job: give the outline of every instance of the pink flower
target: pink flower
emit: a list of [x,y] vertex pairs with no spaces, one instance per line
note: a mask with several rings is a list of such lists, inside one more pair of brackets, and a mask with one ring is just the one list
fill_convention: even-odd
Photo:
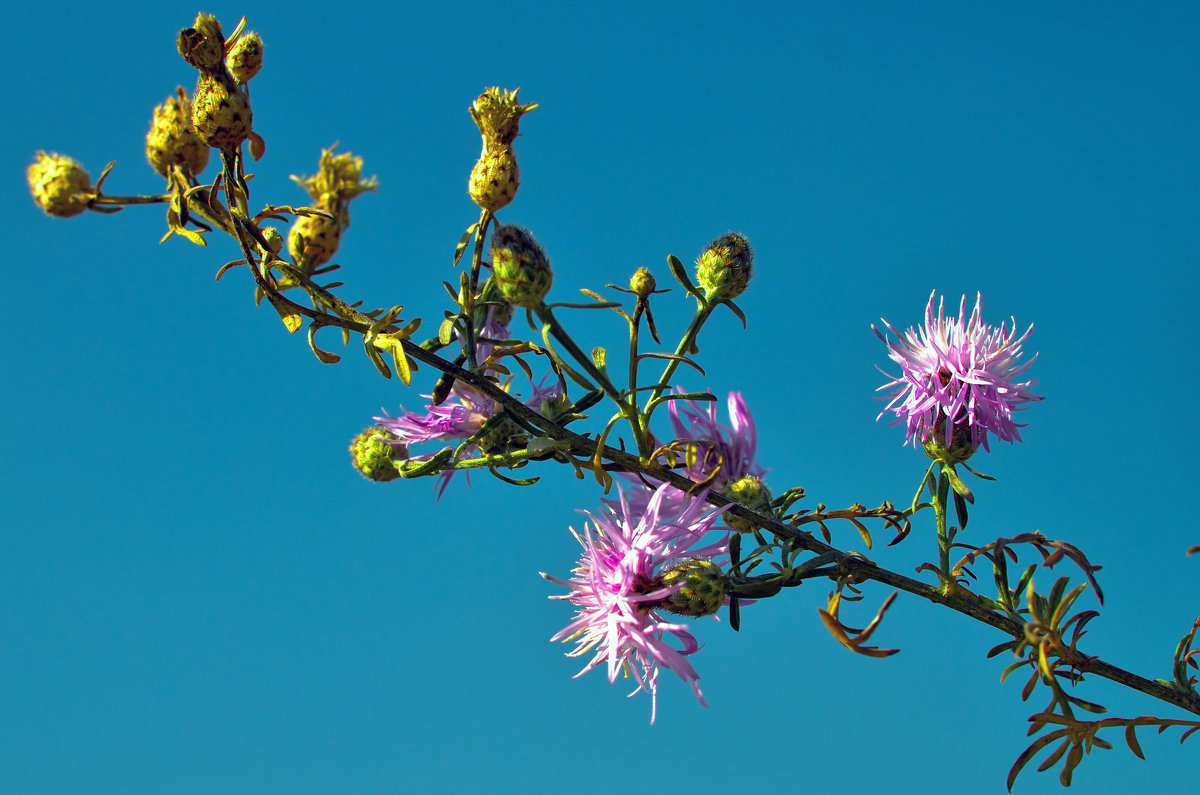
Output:
[[1020,441],[1019,428],[1024,426],[1013,421],[1013,413],[1042,398],[1031,391],[1037,380],[1018,380],[1037,358],[1021,363],[1022,347],[1032,330],[1032,325],[1018,338],[1013,327],[987,325],[981,320],[981,296],[969,318],[965,317],[965,295],[960,303],[959,317],[945,317],[941,300],[934,313],[934,292],[929,298],[924,326],[901,333],[884,320],[887,331],[899,338],[895,343],[873,326],[876,335],[887,345],[890,358],[900,365],[901,373],[876,391],[890,390],[890,400],[879,417],[890,411],[897,416],[891,424],[907,422],[907,443],[917,444],[930,441],[935,431],[943,433],[946,448],[964,440],[954,435],[968,430],[971,449],[988,448],[989,433],[1006,442]]
[[705,706],[698,675],[687,658],[701,647],[685,626],[660,615],[662,602],[681,586],[663,586],[662,575],[675,564],[692,559],[710,559],[727,554],[727,535],[705,546],[698,546],[713,526],[721,510],[708,507],[702,495],[688,501],[676,512],[676,501],[663,500],[672,488],[664,484],[653,493],[644,511],[634,511],[622,492],[618,510],[588,515],[591,521],[583,536],[571,529],[585,551],[569,582],[542,573],[545,578],[570,589],[569,593],[549,598],[570,601],[577,609],[574,620],[550,640],[575,640],[577,645],[569,656],[592,655],[577,677],[604,663],[611,683],[623,669],[638,683],[633,693],[649,691],[652,701],[652,724],[656,716],[656,697],[660,668],[671,670],[690,686],[701,704]]

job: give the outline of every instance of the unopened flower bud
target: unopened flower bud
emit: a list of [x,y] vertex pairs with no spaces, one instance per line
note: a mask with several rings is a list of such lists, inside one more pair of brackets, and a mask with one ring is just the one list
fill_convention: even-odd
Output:
[[278,254],[282,249],[284,244],[284,240],[279,230],[274,227],[266,227],[261,230],[264,239],[267,243],[267,251],[271,254]]
[[705,292],[706,297],[711,301],[716,301],[736,298],[744,292],[751,277],[753,254],[747,240],[742,236],[735,233],[726,233],[711,243],[700,256],[697,262],[696,278],[699,285]]
[[27,180],[35,201],[47,215],[61,217],[70,217],[82,213],[87,207],[88,203],[96,194],[89,175],[78,162],[69,157],[38,151],[34,163],[27,168]]
[[[769,489],[761,478],[750,476],[745,476],[727,485],[722,492],[727,497],[741,505],[757,512],[769,515],[771,502],[773,497]],[[727,512],[724,517],[727,524],[732,528],[740,532],[753,532],[758,525]]]
[[647,268],[642,267],[637,270],[630,279],[629,286],[630,291],[640,298],[645,299],[656,290],[656,280]]
[[540,305],[549,291],[552,283],[552,273],[549,260],[543,250],[529,231],[514,225],[500,225],[493,232],[491,250],[494,278],[504,299],[515,306],[534,308]]
[[263,63],[263,42],[259,34],[254,31],[241,35],[225,55],[225,64],[234,79],[240,83],[246,83],[260,71]]
[[373,427],[365,430],[353,439],[350,448],[353,466],[367,479],[378,482],[385,482],[401,477],[396,463],[407,459],[407,448],[397,441],[398,437],[385,430]]
[[183,86],[177,88],[176,96],[169,98],[154,109],[151,127],[146,140],[146,154],[148,162],[161,176],[168,176],[172,167],[181,166],[191,176],[199,175],[207,165],[211,150],[194,129],[191,118],[191,104]]
[[708,559],[697,558],[685,561],[668,570],[661,577],[663,586],[669,587],[682,583],[680,587],[660,604],[663,609],[676,614],[697,617],[715,614],[724,603],[726,592],[726,578],[720,567]]

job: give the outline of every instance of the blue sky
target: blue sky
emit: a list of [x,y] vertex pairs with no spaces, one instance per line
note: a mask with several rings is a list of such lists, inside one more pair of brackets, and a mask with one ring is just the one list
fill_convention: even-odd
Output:
[[[38,148],[73,155],[95,175],[112,159],[109,193],[155,192],[160,185],[141,152],[152,108],[195,74],[175,53],[174,38],[197,8],[45,3],[13,10],[3,35],[10,123],[4,126],[8,263],[1,307],[7,364],[0,434],[7,520],[0,545],[0,783],[11,793],[596,791],[663,786],[823,791],[854,785],[901,793],[960,787],[998,793],[1042,696],[1027,704],[986,653],[1001,637],[910,597],[897,601],[876,640],[904,651],[882,662],[853,656],[830,638],[816,616],[829,588],[818,581],[746,610],[740,634],[707,620],[695,629],[705,648],[694,658],[710,708],[699,708],[683,683],[663,677],[657,725],[649,727],[649,703],[596,672],[573,681],[578,664],[546,641],[571,617],[537,571],[567,575],[579,551],[566,529],[599,503],[595,486],[550,469],[536,489],[459,478],[439,504],[428,481],[368,484],[348,466],[346,444],[382,407],[416,406],[432,381],[423,369],[411,390],[381,379],[353,347],[338,366],[322,365],[253,298],[246,273],[211,276],[236,250],[217,238],[204,251],[177,239],[158,245],[166,224],[160,207],[62,220],[44,217],[29,200],[22,174]],[[1183,2],[1132,13],[1125,4],[787,4],[507,4],[499,17],[484,4],[210,4],[229,31],[243,13],[267,43],[265,68],[251,85],[256,128],[268,145],[251,186],[252,205],[304,201],[288,174],[313,174],[321,148],[335,143],[362,156],[381,189],[357,201],[341,252],[343,296],[440,319],[453,244],[478,214],[464,188],[480,144],[465,108],[484,86],[516,87],[538,107],[521,125],[522,190],[500,218],[533,229],[554,262],[559,301],[649,266],[665,284],[668,252],[690,262],[712,238],[734,229],[755,244],[757,275],[743,300],[748,330],[725,314],[700,339],[706,376],[689,387],[742,391],[760,426],[760,459],[776,492],[797,484],[827,506],[908,500],[925,466],[898,429],[874,422],[885,354],[870,324],[915,325],[930,293],[983,295],[985,319],[1030,324],[1042,402],[1025,413],[1024,444],[994,446],[965,540],[977,543],[1033,529],[1079,545],[1098,564],[1107,600],[1083,647],[1149,677],[1168,677],[1173,647],[1200,611],[1200,558],[1183,555],[1200,537],[1189,512],[1197,477],[1196,350],[1191,340],[1198,257],[1198,11]],[[1145,763],[1123,749],[1092,754],[1076,775],[1076,790],[1100,793],[1180,787],[1200,774],[1196,743],[1144,733]],[[1186,716],[1098,681],[1083,693],[1118,715]],[[927,523],[899,548],[875,547],[876,561],[903,572],[937,555]],[[623,330],[609,317],[584,312],[566,319],[582,342],[620,347]],[[676,338],[691,308],[677,288],[654,309],[665,338]],[[1027,770],[1016,792],[1057,792],[1055,776]],[[888,595],[869,587],[865,606]]]

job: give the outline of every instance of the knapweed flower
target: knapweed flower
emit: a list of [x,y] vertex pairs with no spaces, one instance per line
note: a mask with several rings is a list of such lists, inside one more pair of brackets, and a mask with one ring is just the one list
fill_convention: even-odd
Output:
[[[461,441],[477,435],[488,421],[499,413],[502,407],[494,400],[475,388],[456,381],[447,400],[438,405],[427,403],[424,413],[412,412],[401,407],[399,416],[385,415],[374,419],[378,426],[394,435],[394,443],[408,448],[419,443]],[[469,446],[464,452],[502,452],[524,432],[509,419],[499,424]],[[496,345],[493,341],[508,338],[507,329],[491,320],[480,329],[481,339],[476,348],[478,361],[485,361]],[[558,393],[557,383],[550,387],[534,384],[531,397],[524,404],[536,411],[545,403],[554,399]],[[439,477],[438,495],[442,494],[455,472],[449,469]],[[409,461],[425,461],[436,453],[407,456]]]
[[592,655],[577,677],[604,663],[611,684],[622,670],[637,683],[632,695],[645,690],[652,699],[651,723],[656,718],[656,698],[660,669],[667,668],[689,684],[700,703],[707,707],[698,683],[699,676],[688,659],[701,646],[685,625],[668,620],[660,613],[670,609],[671,597],[687,586],[687,576],[679,576],[680,565],[695,560],[710,561],[727,553],[727,535],[700,547],[722,510],[707,505],[702,494],[681,504],[667,498],[672,487],[663,485],[654,492],[644,510],[635,510],[623,493],[616,509],[588,515],[590,522],[582,536],[571,528],[585,551],[569,582],[542,573],[546,579],[569,588],[571,592],[549,598],[570,601],[577,609],[575,619],[550,641],[575,641],[577,645],[568,656]]
[[[676,439],[668,445],[677,457],[683,457],[685,466],[681,473],[695,483],[706,483],[708,487],[740,502],[739,496],[730,492],[731,485],[745,478],[756,478],[760,483],[767,470],[756,463],[757,437],[754,421],[740,393],[730,391],[726,403],[730,424],[722,424],[718,418],[717,400],[706,402],[675,400],[668,402],[669,417]],[[630,493],[625,497],[636,510],[645,510],[653,490],[636,477],[625,475]],[[673,487],[667,494],[667,501],[685,503],[693,498]],[[617,501],[603,500],[612,509],[617,509]],[[753,509],[760,510],[762,506],[750,505]]]
[[1020,380],[1037,357],[1021,362],[1022,346],[1032,332],[1032,325],[1018,338],[1015,324],[996,327],[982,322],[980,295],[969,318],[965,314],[965,296],[961,299],[958,317],[946,317],[941,299],[934,310],[936,290],[929,298],[924,326],[901,333],[884,320],[884,327],[898,339],[894,342],[873,325],[876,334],[888,347],[889,357],[901,367],[901,374],[893,378],[876,391],[887,391],[889,402],[877,419],[890,411],[897,416],[890,424],[907,423],[906,444],[944,443],[944,449],[962,451],[959,455],[968,455],[981,447],[988,451],[989,433],[1006,442],[1020,441],[1019,424],[1013,421],[1013,413],[1042,398],[1031,391],[1037,380]]
[[675,400],[669,402],[668,409],[671,423],[677,439],[690,443],[696,453],[695,462],[683,472],[687,477],[696,482],[702,482],[716,475],[712,487],[719,489],[746,476],[762,477],[766,471],[755,462],[757,439],[754,421],[740,393],[730,392],[727,399],[727,410],[730,421],[729,427],[718,421],[717,401],[708,402],[700,409],[694,402]]

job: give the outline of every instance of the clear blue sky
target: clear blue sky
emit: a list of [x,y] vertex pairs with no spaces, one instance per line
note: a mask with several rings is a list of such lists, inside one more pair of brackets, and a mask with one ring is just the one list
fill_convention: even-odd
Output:
[[[739,635],[712,621],[697,625],[706,711],[675,678],[663,677],[657,725],[648,726],[649,702],[595,673],[573,681],[578,664],[546,641],[570,616],[537,571],[567,575],[579,550],[566,528],[599,503],[595,487],[550,469],[539,488],[521,490],[477,476],[435,503],[432,481],[368,484],[349,467],[345,446],[381,407],[415,406],[432,381],[423,369],[412,392],[379,378],[353,347],[340,365],[321,366],[268,308],[255,309],[246,273],[211,276],[236,250],[218,238],[204,251],[178,239],[157,245],[166,225],[161,207],[63,220],[44,217],[29,200],[22,174],[38,148],[71,154],[96,174],[115,159],[109,193],[155,192],[160,184],[141,153],[152,107],[195,76],[174,49],[196,6],[41,2],[10,10],[3,34],[5,286],[0,302],[6,362],[0,414],[5,515],[0,551],[0,790],[16,793],[563,791],[590,793],[661,787],[759,791],[999,792],[1040,701],[1021,703],[1017,682],[997,682],[1006,661],[983,657],[1000,636],[909,597],[895,604],[876,640],[904,651],[885,661],[857,658],[830,639],[816,616],[829,588],[819,581],[746,610]],[[1150,677],[1168,677],[1173,647],[1200,610],[1200,558],[1183,555],[1200,537],[1191,512],[1197,479],[1195,303],[1200,229],[1197,10],[1172,2],[1133,14],[1126,4],[906,4],[540,4],[414,4],[220,3],[204,7],[231,28],[243,13],[266,40],[266,67],[252,84],[255,126],[268,145],[252,185],[252,205],[305,201],[287,175],[314,173],[320,149],[335,142],[361,156],[382,187],[357,202],[341,253],[343,294],[439,320],[452,247],[477,214],[464,189],[480,143],[466,108],[484,86],[522,87],[521,99],[537,103],[518,143],[524,186],[502,219],[534,230],[554,262],[560,300],[650,266],[664,283],[668,252],[688,262],[717,234],[738,230],[757,248],[757,274],[744,300],[748,330],[724,315],[700,341],[707,375],[690,386],[742,391],[761,428],[760,458],[776,491],[798,484],[827,506],[908,500],[925,466],[896,429],[874,421],[885,352],[869,328],[881,315],[900,327],[919,322],[928,292],[983,294],[986,319],[1033,323],[1041,403],[1025,413],[1024,444],[994,446],[965,541],[1037,529],[1083,547],[1097,564],[1108,601],[1084,648]],[[1183,790],[1200,776],[1200,741],[1145,733],[1146,763],[1122,749],[1095,752],[1076,774],[1077,792]],[[878,562],[904,572],[937,555],[928,523],[900,547],[874,550]],[[1119,716],[1183,714],[1097,683],[1084,693]],[[585,342],[620,346],[623,330],[599,313],[568,318]],[[690,308],[677,289],[655,309],[664,335],[675,338]],[[1056,777],[1027,770],[1016,792],[1057,792]],[[868,606],[888,594],[868,587]]]

